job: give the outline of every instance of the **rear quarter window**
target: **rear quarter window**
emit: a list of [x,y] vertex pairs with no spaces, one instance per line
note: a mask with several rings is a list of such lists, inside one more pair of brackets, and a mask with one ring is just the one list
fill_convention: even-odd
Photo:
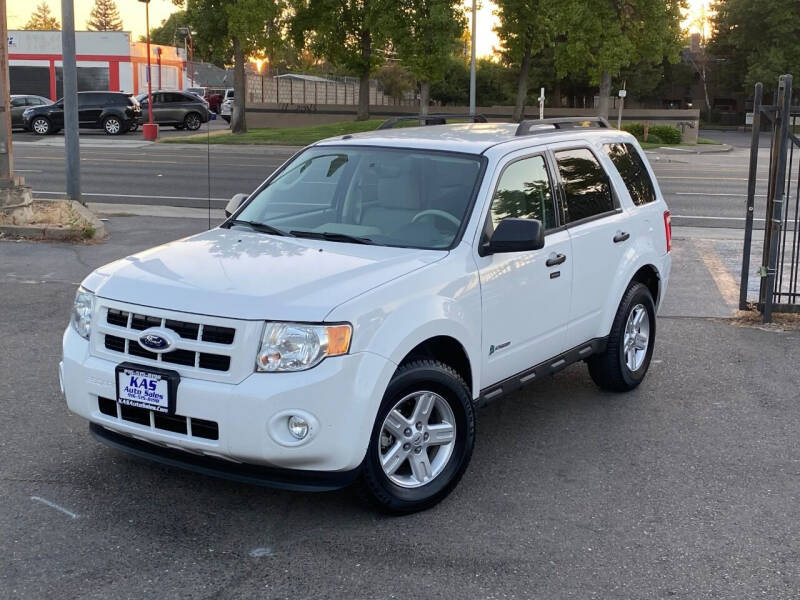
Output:
[[604,148],[606,152],[618,171],[635,205],[640,206],[657,200],[655,188],[641,156],[633,144],[625,143],[605,144]]
[[588,148],[577,148],[568,150],[556,151],[555,156],[563,188],[564,196],[563,212],[565,225],[566,224],[598,216],[615,210],[614,201],[608,176],[593,153]]

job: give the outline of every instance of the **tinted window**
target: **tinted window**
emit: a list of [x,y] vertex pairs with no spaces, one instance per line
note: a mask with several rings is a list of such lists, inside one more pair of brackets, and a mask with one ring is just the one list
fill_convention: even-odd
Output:
[[634,145],[617,143],[605,145],[605,149],[621,176],[635,205],[639,206],[656,200],[655,189],[641,157]]
[[78,93],[78,106],[99,106],[107,104],[113,104],[113,101],[109,94],[97,93]]
[[493,229],[504,218],[523,218],[541,220],[546,230],[556,226],[555,210],[549,176],[544,159],[541,155],[514,161],[504,169],[492,200],[491,215]]
[[565,194],[564,216],[566,224],[614,210],[614,203],[609,180],[604,170],[590,150],[581,148],[556,152],[555,154]]
[[47,103],[43,98],[35,97],[28,97],[27,101],[27,105],[32,106],[37,106],[47,104]]
[[164,93],[162,101],[166,103],[176,103],[185,102],[186,98],[182,95],[177,93]]
[[25,106],[26,102],[26,100],[23,96],[23,98],[12,98],[10,104],[12,108],[15,107],[20,107]]

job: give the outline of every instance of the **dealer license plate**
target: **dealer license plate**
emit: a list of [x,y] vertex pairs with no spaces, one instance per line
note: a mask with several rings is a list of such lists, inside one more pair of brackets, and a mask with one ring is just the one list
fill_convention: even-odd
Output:
[[124,363],[117,367],[117,399],[120,404],[166,413],[174,414],[175,398],[179,376],[175,371],[157,370]]

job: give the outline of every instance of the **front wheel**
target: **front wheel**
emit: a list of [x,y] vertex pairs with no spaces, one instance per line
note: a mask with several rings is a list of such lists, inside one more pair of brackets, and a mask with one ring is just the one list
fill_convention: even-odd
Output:
[[655,304],[649,289],[641,283],[635,282],[628,287],[619,306],[614,320],[605,351],[588,359],[589,373],[596,384],[603,389],[620,392],[630,391],[638,386],[646,375],[652,356],[656,333]]
[[437,361],[419,360],[401,365],[390,382],[377,415],[362,472],[363,487],[371,501],[384,511],[397,514],[411,513],[429,508],[445,498],[457,484],[469,464],[475,441],[475,416],[470,392],[462,378],[450,367]]
[[118,117],[111,116],[106,118],[103,122],[103,128],[108,135],[118,135],[123,133],[123,128],[122,123]]

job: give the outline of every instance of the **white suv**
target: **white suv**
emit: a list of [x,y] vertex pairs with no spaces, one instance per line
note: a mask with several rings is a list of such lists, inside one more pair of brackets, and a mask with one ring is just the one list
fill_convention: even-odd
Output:
[[110,445],[169,464],[241,480],[301,490],[338,488],[358,480],[382,509],[399,513],[425,509],[449,494],[465,471],[474,447],[476,406],[583,360],[600,388],[622,392],[638,386],[648,370],[656,334],[656,310],[666,290],[670,265],[670,215],[636,139],[597,120],[560,120],[403,128],[328,139],[308,147],[287,162],[246,199],[234,198],[231,217],[218,228],[125,258],[96,270],[82,282],[63,342],[62,385],[69,409],[89,420],[92,434]]

